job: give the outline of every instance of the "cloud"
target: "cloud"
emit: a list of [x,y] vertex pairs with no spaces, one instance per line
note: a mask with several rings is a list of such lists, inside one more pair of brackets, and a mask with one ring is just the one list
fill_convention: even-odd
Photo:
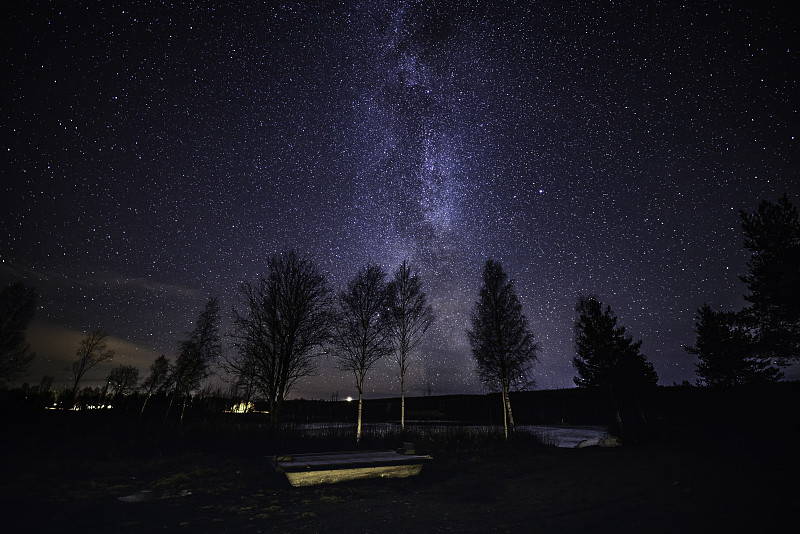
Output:
[[65,285],[93,288],[99,286],[124,287],[143,290],[149,293],[165,296],[198,298],[205,296],[200,290],[179,285],[158,282],[148,278],[133,277],[103,272],[99,273],[90,273],[82,275],[70,274],[48,270],[41,271],[29,268],[12,262],[2,261],[0,265],[0,280],[22,280],[27,283],[37,286],[48,285]]
[[144,278],[129,277],[104,273],[91,277],[93,283],[104,284],[119,287],[128,287],[136,289],[141,289],[155,294],[178,297],[185,297],[200,298],[204,297],[204,293],[196,289],[178,285],[156,282],[150,279]]
[[[54,377],[54,388],[62,388],[72,384],[71,365],[80,342],[88,334],[82,331],[43,321],[34,321],[27,330],[26,337],[36,355],[26,376],[16,380],[20,384],[24,382],[38,383],[44,374]],[[140,376],[146,374],[148,367],[160,353],[148,347],[118,337],[108,336],[108,347],[116,352],[113,361],[101,363],[87,373],[81,383],[86,386],[97,386],[103,382],[111,369],[117,365],[132,365],[140,370]]]

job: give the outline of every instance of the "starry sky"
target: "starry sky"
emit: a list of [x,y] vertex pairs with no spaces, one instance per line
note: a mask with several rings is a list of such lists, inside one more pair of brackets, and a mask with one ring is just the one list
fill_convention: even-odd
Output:
[[[3,9],[0,224],[0,283],[22,280],[38,289],[41,306],[27,335],[38,355],[25,380],[36,384],[46,372],[61,386],[70,383],[69,363],[85,330],[107,329],[119,363],[146,369],[160,353],[172,358],[210,295],[220,298],[224,332],[228,332],[238,284],[264,276],[267,256],[292,248],[314,260],[337,291],[368,261],[392,271],[406,257],[418,268],[437,320],[415,357],[408,384],[410,395],[481,392],[465,335],[486,258],[498,259],[513,280],[541,350],[535,377],[539,389],[573,387],[574,305],[579,294],[592,293],[611,306],[654,364],[663,385],[694,379],[695,359],[681,347],[694,342],[693,314],[705,301],[717,309],[741,309],[747,260],[738,214],[785,193],[800,206],[800,84],[800,18],[770,2],[496,2],[448,1],[276,2],[215,3],[17,2]],[[321,398],[354,393],[353,379],[322,360],[320,374],[301,383],[294,396]],[[367,375],[367,397],[398,395],[396,365],[386,360]],[[87,375],[86,385],[99,385],[113,365],[103,364]],[[787,378],[800,378],[797,367],[786,370]]]

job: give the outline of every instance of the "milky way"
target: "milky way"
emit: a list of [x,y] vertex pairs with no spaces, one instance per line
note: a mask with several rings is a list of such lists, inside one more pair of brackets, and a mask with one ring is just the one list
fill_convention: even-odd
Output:
[[[612,306],[666,384],[694,379],[694,360],[681,347],[694,341],[693,315],[705,301],[717,309],[742,308],[746,259],[738,213],[785,193],[799,206],[798,18],[778,7],[712,2],[674,4],[538,2],[531,6],[500,7],[478,2],[372,2],[308,5],[285,2],[177,5],[160,3],[23,5],[8,8],[4,20],[0,283],[21,279],[39,290],[42,306],[28,335],[39,355],[26,380],[35,383],[46,373],[66,384],[68,364],[84,331],[98,327],[110,331],[119,361],[145,369],[159,353],[172,357],[209,295],[220,297],[227,331],[237,285],[262,276],[268,255],[293,248],[315,260],[337,290],[368,261],[392,270],[406,257],[418,267],[438,320],[414,359],[410,394],[480,392],[466,338],[469,310],[478,295],[482,267],[488,257],[500,261],[514,282],[542,352],[535,376],[539,388],[572,387],[573,310],[578,294],[593,293]],[[318,399],[353,391],[352,380],[324,360],[320,375],[301,384],[296,394]],[[395,395],[397,370],[388,360],[370,373],[368,396]],[[92,376],[99,383],[109,368]]]

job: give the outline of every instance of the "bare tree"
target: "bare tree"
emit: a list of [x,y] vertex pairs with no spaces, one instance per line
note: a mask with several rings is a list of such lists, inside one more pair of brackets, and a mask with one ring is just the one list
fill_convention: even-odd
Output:
[[0,293],[0,383],[9,383],[25,372],[35,355],[30,350],[30,344],[26,343],[25,332],[32,320],[34,312],[37,306],[37,298],[35,290],[26,286],[19,281],[6,286]]
[[100,330],[94,330],[87,335],[80,343],[79,348],[76,352],[76,359],[72,365],[72,371],[74,379],[74,383],[72,391],[73,396],[76,394],[80,380],[89,370],[104,361],[113,359],[115,351],[107,348],[107,343],[108,333]]
[[145,400],[139,414],[143,414],[146,406],[151,396],[156,392],[165,389],[169,381],[169,373],[170,371],[169,362],[163,353],[154,362],[150,367],[150,373],[144,381],[142,387],[146,394]]
[[254,386],[267,399],[272,423],[277,424],[283,402],[299,379],[315,374],[322,345],[329,340],[332,321],[332,301],[325,277],[317,269],[311,260],[299,257],[294,251],[272,256],[268,261],[269,274],[256,285],[245,283],[239,288],[245,307],[244,315],[234,311],[235,339],[236,353],[226,360],[226,368],[238,378],[238,383],[249,389]]
[[49,406],[52,400],[52,385],[54,381],[54,377],[46,374],[45,373],[36,388],[37,393],[36,400],[36,406],[42,407],[44,402]]
[[433,321],[434,317],[432,307],[427,304],[426,294],[422,291],[420,278],[417,272],[413,271],[405,259],[395,272],[391,285],[393,293],[393,299],[391,309],[392,316],[391,327],[396,360],[400,368],[401,410],[401,428],[405,429],[405,380],[409,355],[418,345]]
[[111,370],[107,378],[107,385],[113,392],[114,400],[120,395],[123,395],[126,391],[135,389],[139,376],[139,371],[136,367],[129,365],[119,365]]
[[386,274],[380,266],[369,264],[364,268],[349,282],[346,290],[339,294],[339,315],[334,332],[334,343],[337,349],[337,361],[340,370],[352,372],[355,378],[359,396],[358,403],[358,414],[356,438],[360,443],[362,416],[364,382],[367,371],[381,358],[390,354],[392,350],[391,312],[392,288],[385,282]]
[[178,394],[183,395],[183,402],[181,414],[181,421],[183,420],[186,404],[192,391],[200,387],[201,382],[211,374],[211,364],[220,358],[221,352],[220,336],[218,331],[219,317],[219,306],[216,298],[210,298],[198,318],[195,328],[191,333],[189,339],[182,342],[180,346],[180,350],[171,374],[174,388],[172,402]]
[[522,306],[513,288],[513,281],[509,281],[500,263],[490,260],[486,263],[483,275],[483,286],[471,312],[471,329],[467,333],[471,348],[478,365],[479,378],[490,388],[500,390],[503,405],[505,438],[508,439],[509,429],[514,430],[514,423],[509,395],[509,391],[516,387],[527,385],[531,380],[530,374],[533,363],[537,360],[538,345],[534,341],[526,316],[522,314]]
[[[234,379],[230,384],[230,388],[229,393],[232,398],[240,400],[240,402],[246,405],[250,403],[256,394],[260,393],[260,389],[256,386],[256,375],[254,367],[255,359],[250,359],[250,363],[245,363],[244,371],[240,374],[233,370]],[[230,370],[233,369],[226,363],[226,367]],[[273,418],[273,422],[277,422],[277,418]],[[235,358],[238,356],[232,356]]]
[[44,374],[38,386],[38,392],[48,392],[52,389],[52,385],[54,381],[54,377]]

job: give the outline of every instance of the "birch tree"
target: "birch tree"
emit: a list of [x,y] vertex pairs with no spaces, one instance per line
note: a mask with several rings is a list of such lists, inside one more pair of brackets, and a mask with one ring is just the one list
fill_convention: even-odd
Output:
[[169,374],[170,370],[169,363],[165,355],[161,354],[150,366],[150,372],[143,382],[142,387],[145,393],[145,399],[140,414],[144,413],[147,404],[151,396],[156,392],[165,389],[169,381]]
[[174,387],[171,405],[177,395],[183,395],[183,404],[181,414],[181,422],[183,419],[186,405],[192,391],[198,389],[202,381],[211,374],[211,365],[218,360],[222,352],[219,331],[219,306],[216,298],[210,298],[198,318],[194,329],[190,334],[189,338],[181,343],[178,356],[171,373],[172,383]]
[[374,364],[382,358],[391,354],[392,346],[391,311],[392,289],[386,281],[386,274],[380,266],[369,264],[358,273],[348,284],[346,289],[339,294],[339,313],[334,330],[334,344],[337,350],[336,356],[339,369],[353,374],[358,392],[358,415],[356,433],[356,439],[360,444],[362,418],[364,385],[366,374]]
[[503,408],[504,431],[506,439],[514,427],[514,422],[509,393],[513,389],[530,384],[532,380],[531,373],[533,364],[538,360],[538,347],[529,328],[527,318],[522,312],[522,306],[513,288],[513,281],[509,281],[500,263],[490,259],[486,262],[483,274],[483,285],[471,312],[471,328],[467,333],[472,352],[477,364],[477,371],[480,379],[490,389],[500,391]]
[[391,311],[392,315],[391,328],[396,359],[400,372],[401,410],[401,428],[405,429],[405,384],[406,374],[409,364],[409,355],[417,347],[433,321],[434,317],[432,307],[428,305],[426,295],[422,290],[421,281],[417,272],[413,271],[405,259],[395,272],[391,285],[393,296]]

